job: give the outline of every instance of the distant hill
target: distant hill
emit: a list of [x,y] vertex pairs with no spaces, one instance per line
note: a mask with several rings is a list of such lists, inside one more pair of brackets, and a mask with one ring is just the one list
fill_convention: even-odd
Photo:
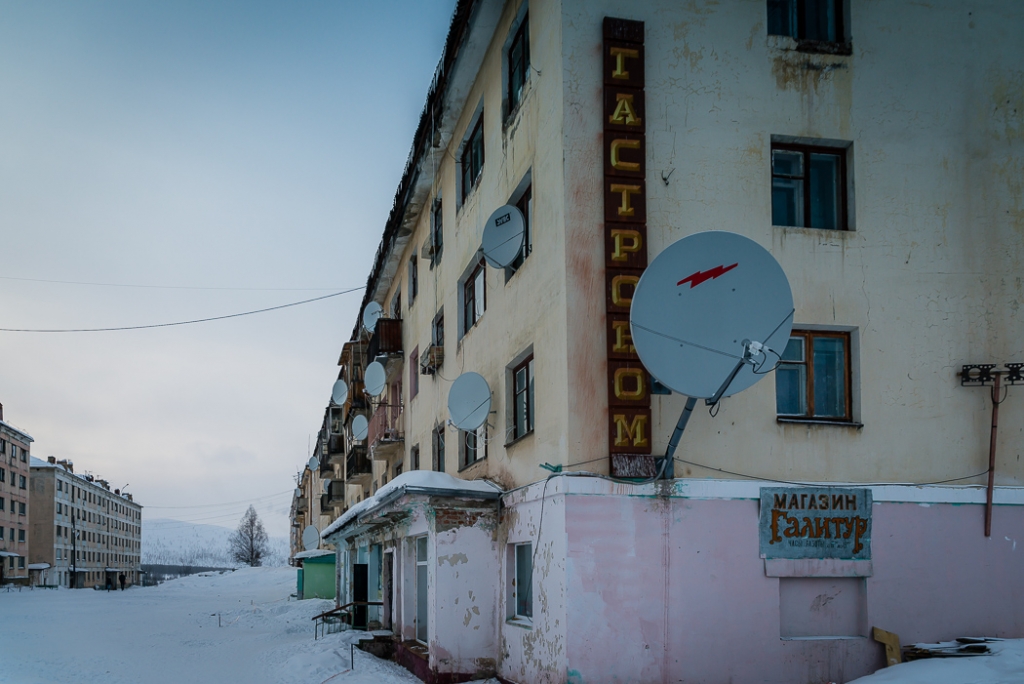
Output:
[[[220,526],[185,522],[167,518],[151,519],[143,518],[141,560],[142,564],[160,564],[194,566],[233,567],[238,565],[229,558],[228,541],[234,529]],[[283,538],[270,537],[271,554],[263,565],[270,566],[287,565],[288,554],[288,541]]]

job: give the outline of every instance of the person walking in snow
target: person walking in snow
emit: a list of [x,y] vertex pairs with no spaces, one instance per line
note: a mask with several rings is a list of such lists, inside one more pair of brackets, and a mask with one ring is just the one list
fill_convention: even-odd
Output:
[[119,580],[120,585],[122,592],[125,588],[126,580],[126,574],[122,572],[123,573],[120,573],[118,578]]
[[111,577],[108,575],[106,579],[106,589],[108,592],[112,590],[113,583]]

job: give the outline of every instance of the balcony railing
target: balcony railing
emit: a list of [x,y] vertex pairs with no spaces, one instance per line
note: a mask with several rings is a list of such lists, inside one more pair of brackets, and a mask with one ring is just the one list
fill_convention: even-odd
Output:
[[307,498],[305,496],[296,498],[296,511],[301,513],[308,510],[308,503]]
[[329,505],[343,505],[345,502],[345,482],[340,480],[332,480],[330,484],[329,490],[326,495]]
[[346,480],[351,480],[360,476],[367,475],[372,475],[372,465],[367,453],[366,448],[362,446],[357,446],[352,448],[349,452],[346,463]]
[[403,354],[402,335],[402,319],[379,318],[376,323],[375,328],[368,345],[368,358],[372,360],[380,355],[399,355]]
[[328,441],[328,462],[330,464],[343,462],[345,454],[345,441],[343,435],[332,435]]
[[380,445],[392,443],[401,443],[404,439],[403,413],[401,404],[382,404],[377,407],[369,422],[368,443],[372,449]]

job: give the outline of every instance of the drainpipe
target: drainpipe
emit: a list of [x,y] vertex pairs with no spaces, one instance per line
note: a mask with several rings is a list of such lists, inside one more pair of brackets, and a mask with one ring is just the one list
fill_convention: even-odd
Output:
[[999,398],[1001,373],[994,373],[994,381],[991,392],[992,408],[987,490],[986,495],[985,528],[985,537],[991,537],[991,530],[993,503],[995,461],[999,406],[1001,402]]

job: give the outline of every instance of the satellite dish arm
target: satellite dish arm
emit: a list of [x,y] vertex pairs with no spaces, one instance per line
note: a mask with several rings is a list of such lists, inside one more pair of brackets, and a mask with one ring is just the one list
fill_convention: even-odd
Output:
[[666,465],[662,470],[663,475],[671,472],[669,464],[673,458],[682,434],[685,429],[695,407],[698,399],[688,396],[684,409],[679,418],[673,433],[669,441],[665,456]]
[[745,340],[743,346],[743,354],[724,382],[712,396],[706,400],[706,406],[713,406],[718,403],[742,368],[744,364],[748,364],[754,365],[753,356],[763,353],[764,346],[758,342]]

